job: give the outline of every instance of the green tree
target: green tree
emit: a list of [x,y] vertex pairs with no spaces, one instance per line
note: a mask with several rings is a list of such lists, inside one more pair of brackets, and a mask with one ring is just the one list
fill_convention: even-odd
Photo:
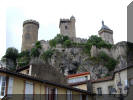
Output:
[[41,56],[41,57],[44,61],[48,61],[49,57],[50,59],[54,53],[54,50],[50,49],[44,52],[43,53]]
[[17,65],[16,61],[18,57],[18,50],[16,48],[12,47],[9,48],[8,47],[4,56],[3,56],[1,60],[6,63],[7,67],[11,70],[15,70],[16,69],[16,65]]
[[40,55],[40,51],[42,48],[40,41],[38,41],[34,44],[36,45],[32,48],[30,53],[31,57],[39,57]]
[[20,67],[28,65],[30,61],[30,51],[26,50],[24,51],[23,51],[20,53],[19,54],[17,61],[18,67]]
[[50,46],[52,47],[56,47],[57,41],[54,39],[53,39],[49,41]]
[[70,40],[65,40],[63,44],[65,48],[66,47],[70,47],[72,43],[71,42]]
[[8,58],[13,60],[15,62],[18,56],[18,50],[16,48],[12,47],[11,47],[7,49],[6,52],[5,56],[4,57],[8,59]]
[[40,53],[38,49],[36,48],[32,48],[31,51],[30,55],[32,56],[30,57],[39,57]]
[[103,62],[101,63],[105,64],[103,65],[107,67],[109,71],[115,70],[114,69],[117,64],[117,61],[113,58],[108,56],[105,52],[100,52],[98,55],[99,62]]

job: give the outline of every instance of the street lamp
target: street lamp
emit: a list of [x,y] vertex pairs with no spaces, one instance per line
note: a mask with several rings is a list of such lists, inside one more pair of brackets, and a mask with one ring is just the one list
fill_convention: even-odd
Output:
[[[127,85],[124,87],[124,92],[125,92],[125,94],[122,92],[123,90],[121,81],[118,82],[117,86],[120,92],[120,96],[118,97],[119,98],[119,100],[124,100],[125,97],[128,96],[128,89],[129,89],[129,86]],[[112,89],[112,92],[113,94],[116,94],[118,91],[114,88]],[[117,97],[115,96],[115,97]],[[126,94],[126,95],[125,94]]]

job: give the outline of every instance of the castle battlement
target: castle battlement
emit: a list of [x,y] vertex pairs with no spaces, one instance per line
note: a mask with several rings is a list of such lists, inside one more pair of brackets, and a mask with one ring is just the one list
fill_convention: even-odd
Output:
[[73,16],[71,16],[70,19],[60,19],[59,27],[60,29],[60,34],[64,35],[65,36],[69,36],[67,37],[73,38],[74,37],[75,39],[76,35],[75,24],[75,17]]
[[25,24],[29,24],[29,23],[37,25],[39,29],[39,22],[38,22],[35,20],[30,19],[32,20],[27,20],[23,22],[23,28]]
[[87,39],[81,38],[72,38],[73,42],[78,43],[86,43],[87,41]]

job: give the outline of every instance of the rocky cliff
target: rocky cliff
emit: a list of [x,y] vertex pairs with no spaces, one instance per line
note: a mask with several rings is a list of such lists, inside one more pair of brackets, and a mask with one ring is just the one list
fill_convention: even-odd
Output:
[[[62,45],[60,44],[56,45],[56,47],[52,48],[54,50],[53,54],[49,60],[48,58],[48,63],[54,67],[56,67],[58,70],[66,75],[71,74],[83,72],[89,71],[91,74],[91,78],[94,79],[95,79],[107,76],[112,74],[114,70],[118,69],[119,68],[127,66],[127,43],[125,42],[119,42],[111,47],[110,49],[106,48],[97,48],[96,46],[92,46],[91,48],[90,55],[89,55],[84,52],[84,48],[82,46],[72,47],[62,47]],[[116,61],[117,62],[115,66],[114,67],[116,68],[109,70],[110,66],[114,66],[111,64],[115,63],[112,61]],[[105,55],[102,54],[99,59],[99,54],[102,52],[106,54],[106,58]],[[43,50],[47,50],[46,49],[44,46]],[[107,59],[111,59],[112,60],[107,60]],[[43,46],[46,45],[45,43]],[[48,45],[50,44],[46,44]],[[103,60],[102,58],[103,56]]]

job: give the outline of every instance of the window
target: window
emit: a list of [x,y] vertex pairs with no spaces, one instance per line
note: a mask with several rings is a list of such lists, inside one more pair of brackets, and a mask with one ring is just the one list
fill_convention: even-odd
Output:
[[109,95],[114,93],[112,93],[113,87],[114,86],[108,86],[108,89]]
[[26,74],[29,74],[29,70],[26,70]]
[[47,87],[46,90],[46,100],[57,100],[57,96],[58,92],[57,94],[57,88],[53,88]]
[[4,76],[0,76],[0,98],[4,97],[5,96],[6,84],[6,77]]
[[97,88],[97,91],[98,95],[102,95],[102,88]]
[[84,77],[79,77],[71,79],[68,80],[68,83],[72,83],[81,82],[88,80],[88,77],[86,76]]
[[26,33],[28,34],[25,34],[25,38],[26,40],[30,39],[30,33]]
[[26,82],[25,85],[25,100],[33,100],[33,83],[29,82]]
[[8,95],[12,96],[11,95],[13,90],[13,78],[11,77],[9,77],[8,86],[8,93],[7,91]]
[[68,90],[67,91],[67,100],[72,100],[72,91]]
[[67,25],[66,27],[65,25],[65,29],[68,29]]

